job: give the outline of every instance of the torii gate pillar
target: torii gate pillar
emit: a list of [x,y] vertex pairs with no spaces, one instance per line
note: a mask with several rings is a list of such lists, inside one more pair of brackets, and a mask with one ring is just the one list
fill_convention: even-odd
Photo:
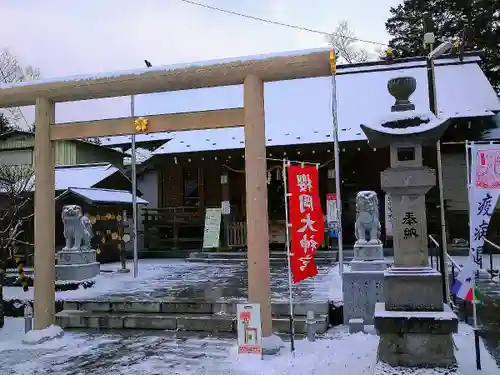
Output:
[[245,157],[246,199],[247,241],[248,251],[247,257],[248,261],[248,297],[250,303],[259,303],[261,307],[262,333],[263,338],[269,338],[272,334],[272,325],[270,291],[269,248],[268,209],[267,184],[266,146],[264,111],[264,85],[262,80],[253,74],[244,79]]
[[35,159],[35,208],[34,213],[35,231],[34,254],[34,329],[43,329],[54,323],[55,303],[55,202],[55,159],[53,143],[50,137],[50,124],[54,122],[55,116],[55,104],[44,98],[38,98],[36,102]]

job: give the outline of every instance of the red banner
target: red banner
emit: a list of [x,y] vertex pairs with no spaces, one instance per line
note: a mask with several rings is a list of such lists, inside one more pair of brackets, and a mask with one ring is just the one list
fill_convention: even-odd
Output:
[[297,283],[303,280],[314,276],[318,273],[314,259],[317,249],[323,241],[324,237],[324,219],[320,204],[318,170],[316,166],[305,166],[296,165],[288,167],[288,188],[290,195],[289,203],[290,207],[291,241],[291,269],[293,277],[293,282]]

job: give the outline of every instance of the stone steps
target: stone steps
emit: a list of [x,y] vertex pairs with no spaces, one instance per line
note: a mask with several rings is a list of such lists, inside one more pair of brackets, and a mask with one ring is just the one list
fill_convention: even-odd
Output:
[[[247,252],[193,252],[185,261],[192,262],[215,263],[221,262],[226,263],[241,263],[247,261]],[[338,251],[318,251],[315,256],[316,264],[328,264],[335,263],[338,258]],[[287,259],[285,252],[279,252],[271,251],[269,260],[271,264],[277,264],[286,263]]]
[[[181,315],[173,314],[151,313],[119,313],[97,312],[74,310],[64,310],[56,314],[56,324],[64,328],[109,329],[139,329],[196,332],[223,333],[236,333],[236,318],[232,315],[217,315],[185,314]],[[276,333],[289,333],[289,317],[273,317],[273,328]],[[315,328],[316,333],[324,333],[328,328],[328,315],[322,315],[316,317]],[[295,318],[294,322],[295,332],[302,334],[307,333],[306,317],[300,316]]]
[[[219,332],[236,333],[236,327],[235,323],[237,303],[246,303],[246,301],[208,301],[176,298],[171,300],[127,302],[121,301],[64,301],[62,310],[56,314],[56,323],[64,328],[117,329],[149,329],[215,333]],[[295,332],[300,333],[307,333],[306,316],[308,311],[314,311],[316,318],[315,328],[317,333],[324,333],[329,327],[329,302],[303,302],[294,304]],[[273,326],[277,333],[289,333],[289,307],[287,301],[272,301]]]

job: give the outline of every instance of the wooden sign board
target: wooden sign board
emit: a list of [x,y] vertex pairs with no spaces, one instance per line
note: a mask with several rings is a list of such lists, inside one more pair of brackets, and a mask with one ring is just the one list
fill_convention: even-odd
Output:
[[217,208],[207,208],[206,211],[204,229],[203,248],[218,248],[220,239],[221,217],[221,208],[219,207]]

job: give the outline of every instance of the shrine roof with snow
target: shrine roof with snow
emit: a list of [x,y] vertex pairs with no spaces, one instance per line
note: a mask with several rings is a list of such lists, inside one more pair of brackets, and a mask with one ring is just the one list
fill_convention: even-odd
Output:
[[[355,66],[339,67],[336,79],[339,142],[367,140],[359,125],[388,114],[395,99],[387,91],[387,83],[389,79],[401,76],[413,76],[417,82],[416,90],[410,99],[419,112],[429,112],[426,66],[424,58],[406,62],[389,64],[385,62]],[[333,142],[332,107],[332,82],[330,77],[322,77],[265,83],[265,117],[267,146],[278,146],[323,143]],[[498,97],[479,66],[480,60],[479,56],[466,56],[462,63],[456,57],[436,60],[436,86],[439,117],[464,118],[491,116],[500,110]],[[170,154],[244,148],[244,132],[242,128],[235,128],[200,130],[139,135],[138,141],[165,139],[165,143],[152,154]],[[159,94],[167,96],[155,111],[175,112],[234,107],[241,106],[243,102],[242,85],[206,89],[190,90],[173,93]],[[104,139],[104,145],[119,142],[119,136],[112,139]],[[125,142],[130,137],[121,137]]]

